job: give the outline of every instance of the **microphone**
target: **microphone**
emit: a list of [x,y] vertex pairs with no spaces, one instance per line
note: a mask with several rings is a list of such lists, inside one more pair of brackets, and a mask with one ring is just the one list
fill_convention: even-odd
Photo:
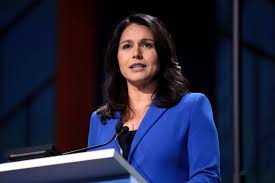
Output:
[[114,139],[123,134],[127,132],[128,130],[129,132],[129,128],[127,126],[123,126],[123,125],[122,121],[119,121],[116,126],[116,132],[110,140],[102,144],[100,144],[93,146],[79,149],[63,153],[61,154],[64,155],[71,154],[79,152],[81,152],[89,150],[100,147],[104,146],[108,144],[114,140]]

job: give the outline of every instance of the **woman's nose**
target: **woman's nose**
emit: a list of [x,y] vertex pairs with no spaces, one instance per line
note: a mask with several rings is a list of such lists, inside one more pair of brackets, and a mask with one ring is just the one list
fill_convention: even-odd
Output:
[[137,48],[134,48],[133,58],[140,59],[142,59],[143,58],[141,50],[139,47],[135,47]]

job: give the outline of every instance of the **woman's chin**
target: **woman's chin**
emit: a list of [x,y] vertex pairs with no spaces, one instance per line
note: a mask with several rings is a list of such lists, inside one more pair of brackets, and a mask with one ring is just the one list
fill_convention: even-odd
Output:
[[152,81],[152,79],[145,78],[147,79],[141,78],[143,79],[139,78],[141,79],[129,80],[127,80],[128,86],[131,85],[138,88],[146,88],[155,87],[156,83],[157,82]]

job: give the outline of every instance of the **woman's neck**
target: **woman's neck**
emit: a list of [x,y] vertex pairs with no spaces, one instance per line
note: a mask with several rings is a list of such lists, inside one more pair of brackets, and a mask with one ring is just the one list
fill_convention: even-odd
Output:
[[149,106],[154,98],[154,93],[156,89],[156,84],[155,82],[145,86],[138,86],[132,85],[128,83],[128,91],[129,103],[131,107],[133,110],[137,110],[146,106]]
[[131,129],[133,130],[138,128],[145,114],[152,102],[154,98],[154,93],[156,89],[156,85],[155,83],[142,87],[137,87],[136,85],[132,85],[128,83],[127,85],[128,87],[129,107],[124,111],[122,119],[124,121],[124,125],[126,125]]

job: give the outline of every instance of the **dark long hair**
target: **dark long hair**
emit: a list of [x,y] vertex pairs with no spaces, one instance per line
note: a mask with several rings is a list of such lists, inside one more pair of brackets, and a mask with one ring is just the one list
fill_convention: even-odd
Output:
[[113,36],[108,45],[105,57],[105,67],[106,77],[104,85],[104,93],[106,97],[106,104],[97,110],[97,113],[101,115],[101,121],[104,122],[110,118],[115,118],[115,112],[117,111],[124,112],[129,106],[129,101],[126,80],[122,75],[119,70],[117,55],[120,38],[122,33],[129,25],[133,23],[149,27],[153,34],[154,38],[156,51],[158,55],[160,68],[156,77],[157,83],[157,88],[155,92],[155,104],[159,107],[170,107],[176,104],[182,96],[188,92],[188,82],[182,74],[181,69],[177,60],[173,40],[162,22],[155,17],[144,14],[134,14],[127,17],[117,25],[113,33]]

